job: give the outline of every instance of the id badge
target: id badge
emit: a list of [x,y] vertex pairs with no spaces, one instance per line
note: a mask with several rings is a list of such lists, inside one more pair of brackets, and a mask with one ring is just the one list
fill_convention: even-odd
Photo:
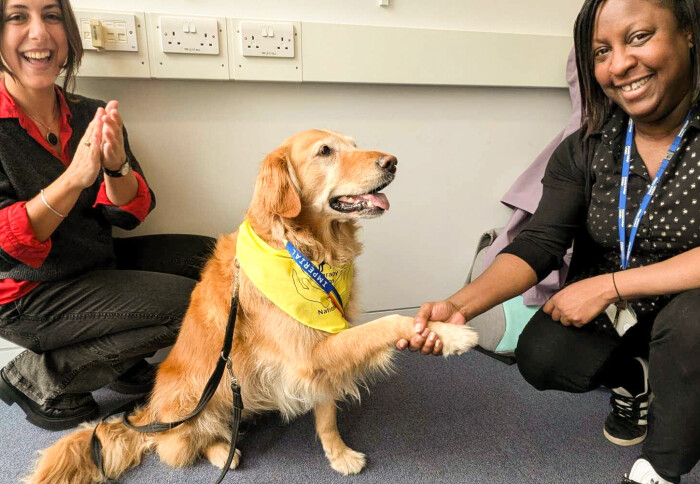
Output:
[[632,308],[625,302],[624,304],[612,304],[606,309],[606,313],[618,334],[622,336],[632,327],[637,323],[637,318]]

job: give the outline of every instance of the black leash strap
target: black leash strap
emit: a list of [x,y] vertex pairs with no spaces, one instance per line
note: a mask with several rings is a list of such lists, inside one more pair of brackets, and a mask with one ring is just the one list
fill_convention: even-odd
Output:
[[232,348],[238,302],[238,264],[236,260],[236,273],[230,311],[224,337],[223,347],[215,368],[205,387],[198,403],[194,410],[180,420],[165,423],[156,421],[139,427],[131,423],[128,418],[140,399],[128,402],[104,417],[96,427],[93,432],[90,445],[91,455],[94,463],[100,471],[104,479],[102,484],[119,484],[116,480],[108,479],[105,474],[101,443],[97,434],[97,427],[109,417],[123,413],[123,424],[133,430],[143,433],[155,433],[164,432],[176,427],[192,419],[201,413],[215,393],[223,375],[224,370],[228,368],[231,381],[233,409],[232,436],[229,453],[226,464],[215,484],[219,484],[224,478],[228,471],[235,454],[235,449],[242,417],[243,406],[239,384],[233,373],[232,364],[230,353]]
[[230,316],[225,335],[224,346],[222,350],[215,369],[208,381],[197,405],[194,410],[180,420],[165,423],[161,422],[153,422],[149,424],[141,426],[135,426],[128,420],[129,414],[125,412],[123,418],[123,422],[128,428],[143,433],[154,433],[167,431],[184,423],[197,416],[206,406],[215,393],[224,371],[228,360],[232,344],[231,338],[235,324],[235,318],[237,307],[237,296],[232,299]]
[[215,484],[220,484],[225,477],[235,456],[236,443],[238,439],[240,423],[241,423],[243,406],[240,389],[240,386],[233,372],[230,356],[227,360],[227,366],[230,378],[231,378],[231,386],[233,399],[232,416],[232,430],[231,443],[226,462]]
[[98,436],[96,434],[99,424],[103,423],[108,418],[114,415],[124,412],[130,412],[138,403],[141,399],[135,399],[119,407],[108,415],[102,418],[98,425],[96,425],[91,438],[90,445],[91,456],[93,461],[100,471],[102,476],[105,477],[104,484],[118,484],[117,480],[106,479],[104,469],[104,464],[102,456],[102,446]]

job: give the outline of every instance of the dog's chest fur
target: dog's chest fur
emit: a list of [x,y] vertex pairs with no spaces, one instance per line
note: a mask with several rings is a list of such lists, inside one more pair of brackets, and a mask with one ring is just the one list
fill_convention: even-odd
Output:
[[[269,301],[242,273],[240,279],[240,308],[239,313],[241,328],[234,345],[233,359],[237,377],[241,385],[245,408],[253,412],[279,411],[287,420],[307,412],[320,402],[359,396],[358,380],[352,375],[338,375],[314,366],[313,352],[319,342],[332,335],[299,323]],[[352,296],[346,304],[347,315],[353,316],[356,312],[355,303]]]

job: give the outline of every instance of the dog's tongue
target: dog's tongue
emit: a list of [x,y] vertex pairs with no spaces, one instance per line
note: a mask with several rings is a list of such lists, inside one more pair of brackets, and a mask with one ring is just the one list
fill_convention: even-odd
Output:
[[341,197],[340,200],[345,203],[354,204],[363,201],[375,207],[378,207],[384,210],[388,210],[390,206],[389,202],[386,196],[382,193],[371,194],[350,196]]
[[357,197],[358,199],[367,201],[370,204],[376,207],[378,207],[384,210],[388,210],[390,206],[388,199],[383,193],[377,193],[373,194],[362,195]]

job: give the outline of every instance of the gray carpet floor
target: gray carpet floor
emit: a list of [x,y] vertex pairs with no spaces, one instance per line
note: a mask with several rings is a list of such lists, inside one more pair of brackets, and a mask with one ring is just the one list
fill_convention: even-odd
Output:
[[[348,445],[368,455],[368,466],[358,476],[344,477],[331,470],[315,435],[311,416],[307,415],[287,424],[272,416],[262,420],[241,444],[243,459],[239,469],[231,471],[224,482],[253,484],[292,483],[355,484],[397,482],[405,483],[546,484],[618,484],[640,451],[640,447],[622,448],[609,443],[602,435],[602,423],[608,411],[608,393],[602,390],[580,395],[536,391],[523,381],[515,366],[509,366],[473,351],[462,356],[448,359],[402,353],[397,360],[397,373],[372,387],[363,396],[361,404],[343,404],[339,419],[340,432]],[[62,434],[40,430],[27,423],[18,407],[1,405],[0,410],[0,483],[16,483],[27,471],[38,450],[48,446]],[[127,484],[196,483],[214,483],[219,471],[203,460],[186,469],[170,469],[153,456],[147,456],[141,466],[125,474],[120,482]],[[122,396],[102,389],[95,395],[103,409],[113,407],[124,401]],[[700,484],[700,465],[684,478],[684,484]]]

